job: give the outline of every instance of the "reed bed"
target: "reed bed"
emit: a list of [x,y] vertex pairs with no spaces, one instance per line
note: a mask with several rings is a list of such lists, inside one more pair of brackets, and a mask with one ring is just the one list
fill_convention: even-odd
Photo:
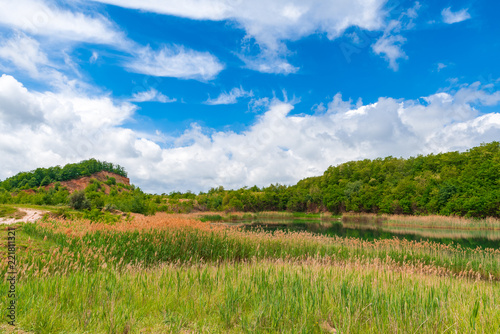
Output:
[[475,229],[500,230],[500,220],[496,218],[490,217],[482,219],[453,216],[447,216],[431,215],[423,216],[401,215],[389,215],[385,214],[379,215],[373,214],[351,213],[344,213],[341,220],[346,223],[372,223],[381,224],[389,226],[414,227],[429,228],[438,228]]
[[[300,261],[279,260],[228,262],[217,265],[209,264],[186,265],[170,264],[148,270],[138,267],[122,272],[103,270],[92,273],[75,272],[56,279],[33,279],[18,285],[18,317],[20,327],[38,333],[283,333],[497,333],[500,327],[500,291],[498,283],[481,282],[431,275],[415,271],[411,267],[390,265],[379,262],[369,265],[359,262],[349,262],[334,265],[323,259],[308,258]],[[0,299],[0,307],[5,308],[5,301]]]
[[434,238],[454,240],[455,239],[484,239],[493,241],[500,240],[500,230],[469,229],[459,229],[417,228],[419,227],[414,228],[402,226],[389,226],[383,227],[383,231],[389,232],[395,234],[403,234],[407,235],[410,234],[424,238]]
[[[132,224],[101,226],[90,223],[88,232],[81,236],[81,231],[65,231],[65,227],[56,222],[45,222],[41,224],[27,223],[23,225],[22,231],[31,237],[50,241],[56,246],[49,252],[41,253],[26,251],[19,254],[23,264],[19,273],[20,277],[27,276],[46,276],[78,270],[95,271],[104,266],[109,266],[120,270],[131,265],[140,265],[150,267],[170,262],[195,263],[272,259],[301,259],[310,257],[327,258],[332,260],[373,262],[396,263],[402,265],[433,267],[437,273],[462,277],[469,277],[488,280],[500,280],[500,250],[478,248],[474,249],[425,241],[411,241],[403,239],[384,239],[369,241],[353,238],[329,237],[303,232],[267,231],[245,231],[238,229],[230,229],[203,223],[190,225],[186,222],[177,224],[161,222],[157,228],[142,228]],[[6,261],[3,261],[0,274],[6,275]]]
[[433,228],[438,228],[442,227],[462,229],[500,229],[500,219],[490,217],[482,219],[453,216],[439,216],[437,215],[421,216],[387,215],[388,224],[396,225],[423,226]]

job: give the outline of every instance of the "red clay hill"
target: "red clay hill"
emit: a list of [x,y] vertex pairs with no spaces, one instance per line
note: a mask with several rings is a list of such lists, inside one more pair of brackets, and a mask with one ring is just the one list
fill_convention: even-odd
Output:
[[[110,172],[105,171],[100,171],[89,176],[79,177],[81,178],[65,181],[60,181],[60,185],[67,188],[70,193],[72,193],[75,191],[84,190],[89,184],[91,179],[95,179],[102,182],[106,182],[110,178],[115,178],[117,183],[121,183],[125,185],[130,185],[130,181],[129,178]],[[109,193],[109,186],[103,184],[105,193]],[[55,183],[51,183],[44,188],[49,189],[54,187]]]

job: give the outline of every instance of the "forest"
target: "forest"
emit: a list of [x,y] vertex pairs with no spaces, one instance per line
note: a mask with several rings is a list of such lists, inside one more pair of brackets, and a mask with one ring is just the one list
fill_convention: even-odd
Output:
[[[306,178],[291,186],[275,184],[260,188],[256,186],[227,190],[220,186],[198,194],[190,192],[172,192],[168,194],[146,194],[132,185],[129,191],[123,192],[114,185],[109,195],[101,190],[101,182],[97,181],[87,187],[84,193],[90,204],[89,208],[101,208],[111,204],[125,211],[152,214],[157,211],[184,213],[195,211],[241,211],[248,212],[271,211],[314,212],[330,212],[335,214],[350,212],[424,215],[431,214],[464,216],[469,217],[500,217],[500,142],[492,142],[461,152],[452,152],[405,158],[388,157],[369,160],[352,161],[328,168],[321,176]],[[20,173],[0,183],[0,203],[25,203],[55,205],[69,203],[69,193],[56,187],[48,190],[40,187],[55,181],[67,180],[104,170],[127,176],[124,167],[92,159],[62,167],[40,168],[28,173]],[[22,189],[35,189],[33,194],[20,191]]]
[[235,190],[225,190],[221,187],[211,189],[207,192],[196,195],[191,193],[172,193],[167,196],[171,199],[190,199],[202,210],[272,211],[315,212],[329,211],[333,213],[352,212],[423,215],[428,214],[453,215],[472,217],[500,217],[500,142],[493,142],[469,149],[465,152],[452,152],[405,158],[388,157],[371,160],[352,161],[328,168],[322,176],[307,178],[290,187],[277,184],[262,188],[254,187]]

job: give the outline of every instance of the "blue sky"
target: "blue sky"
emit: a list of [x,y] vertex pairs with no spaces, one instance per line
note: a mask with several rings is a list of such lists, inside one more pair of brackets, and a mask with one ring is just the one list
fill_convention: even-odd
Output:
[[127,169],[133,182],[148,192],[198,191],[221,185],[227,188],[275,183],[292,184],[305,177],[319,175],[329,166],[356,159],[424,154],[466,149],[484,142],[500,139],[500,73],[498,63],[500,51],[500,27],[496,15],[500,10],[500,3],[493,1],[314,0],[234,1],[212,0],[161,1],[119,0],[78,1],[20,0],[0,2],[0,153],[4,158],[0,170],[0,180],[21,171],[78,161],[92,157],[121,164]]

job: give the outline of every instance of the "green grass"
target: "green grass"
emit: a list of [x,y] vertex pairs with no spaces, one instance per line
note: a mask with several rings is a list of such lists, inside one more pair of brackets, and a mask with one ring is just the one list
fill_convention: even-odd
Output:
[[222,215],[217,214],[215,215],[204,215],[200,217],[200,220],[203,222],[207,222],[207,221],[211,222],[215,222],[224,221],[225,217],[220,216]]
[[7,251],[7,229],[11,230],[15,230],[15,235],[16,239],[15,241],[18,252],[29,253],[48,253],[50,249],[53,249],[58,246],[58,244],[46,239],[33,237],[23,231],[21,227],[23,223],[17,223],[6,226],[5,224],[0,230],[0,241],[2,244],[0,247],[0,254],[2,259],[6,257]]
[[0,205],[0,218],[9,218],[14,217],[14,216],[18,211],[16,208],[4,205]]
[[202,215],[199,219],[203,222],[232,222],[244,220],[252,220],[257,218],[256,214],[249,213],[245,213],[241,215],[233,214],[224,215],[216,214],[210,214]]
[[25,204],[3,204],[2,206],[10,207],[11,208],[15,207],[16,208],[25,208],[30,209],[43,210],[48,211],[57,210],[63,207],[64,208],[69,208],[69,206],[55,205],[45,205]]
[[179,266],[170,265],[150,270],[132,269],[123,273],[107,270],[91,273],[78,272],[59,277],[25,281],[18,285],[18,310],[19,326],[35,333],[176,333],[184,332],[209,333],[332,333],[334,328],[340,333],[442,333],[446,331],[462,333],[497,333],[500,328],[500,291],[498,283],[478,282],[418,274],[383,266],[365,266],[354,264],[341,266],[310,260],[302,262],[273,261]]

